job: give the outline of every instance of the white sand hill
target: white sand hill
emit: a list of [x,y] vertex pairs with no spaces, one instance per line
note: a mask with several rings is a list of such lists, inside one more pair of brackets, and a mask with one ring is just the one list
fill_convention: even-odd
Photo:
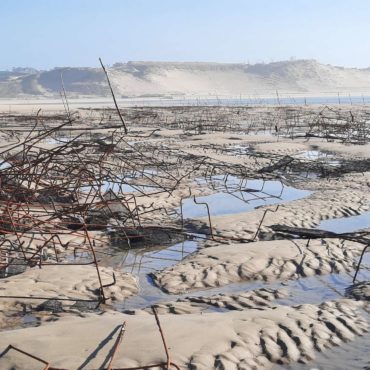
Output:
[[[236,96],[248,94],[252,96],[261,95],[275,95],[277,90],[281,93],[304,93],[317,95],[330,93],[334,95],[338,93],[366,94],[370,85],[370,69],[345,68],[321,64],[314,60],[298,60],[296,61],[285,61],[254,65],[242,63],[236,64],[188,62],[137,62],[117,63],[108,69],[114,87],[118,97],[183,96],[219,95]],[[71,97],[100,97],[109,95],[107,84],[101,68],[81,68],[59,67],[48,71],[40,71],[32,69],[17,68],[12,71],[0,71],[0,98],[49,97],[60,97],[62,73],[65,87]]]

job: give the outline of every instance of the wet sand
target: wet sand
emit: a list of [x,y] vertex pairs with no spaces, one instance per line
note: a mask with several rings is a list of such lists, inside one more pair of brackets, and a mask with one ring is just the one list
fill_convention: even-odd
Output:
[[[298,362],[321,366],[326,361],[323,356],[337,346],[344,348],[351,340],[355,345],[369,330],[369,268],[367,254],[359,274],[359,284],[352,286],[351,281],[364,245],[354,241],[332,238],[305,239],[288,238],[273,231],[270,226],[278,224],[297,227],[316,228],[324,221],[351,217],[364,214],[370,210],[369,195],[370,171],[357,171],[355,167],[340,175],[314,176],[305,172],[317,160],[334,172],[338,162],[365,161],[370,159],[370,146],[338,143],[316,138],[307,139],[278,136],[266,132],[243,134],[232,132],[208,132],[204,134],[184,135],[184,129],[169,129],[165,124],[150,142],[158,147],[164,146],[184,155],[220,162],[224,168],[245,169],[248,182],[240,184],[238,193],[228,187],[231,176],[243,180],[240,173],[231,174],[228,181],[219,170],[201,177],[196,171],[185,177],[170,194],[154,192],[137,198],[137,204],[144,210],[154,202],[158,209],[165,208],[173,213],[170,224],[167,213],[143,214],[142,223],[179,227],[180,203],[194,196],[201,202],[202,198],[220,194],[221,198],[247,193],[254,196],[246,199],[247,209],[224,213],[209,202],[213,239],[208,218],[195,202],[189,203],[188,214],[183,214],[185,227],[192,236],[190,253],[181,252],[179,243],[158,243],[150,248],[143,246],[125,252],[121,246],[112,248],[104,231],[92,232],[96,238],[102,264],[99,268],[104,284],[109,285],[115,272],[116,284],[105,289],[108,302],[96,311],[70,308],[63,304],[58,313],[44,307],[35,310],[41,303],[55,296],[71,299],[97,299],[99,294],[95,266],[48,266],[28,268],[22,273],[0,279],[1,295],[29,295],[31,300],[9,299],[0,301],[0,325],[3,330],[0,337],[0,352],[11,344],[51,362],[54,367],[90,369],[108,365],[110,352],[118,333],[118,325],[126,321],[126,330],[122,344],[114,363],[115,367],[141,366],[166,361],[163,345],[149,303],[155,304],[170,350],[171,360],[181,368],[202,369],[265,369],[280,365],[303,368]],[[276,194],[265,199],[263,193],[269,188],[255,188],[258,172],[287,155],[302,159],[304,170],[298,177],[287,171],[278,178],[283,185],[303,192],[301,197],[276,200]],[[0,360],[0,368],[32,369],[39,365],[10,350]],[[306,158],[309,151],[330,152],[330,157]],[[28,327],[24,323],[24,312],[36,319],[37,327]],[[362,348],[357,356],[357,366],[366,366],[366,354]],[[61,249],[60,254],[67,261],[84,261]],[[238,151],[241,147],[252,148],[257,157]],[[150,131],[153,125],[134,128],[143,133]],[[150,177],[140,180],[141,186],[150,186]],[[369,233],[370,225],[363,221],[359,227]],[[265,181],[277,181],[268,173],[263,175]],[[30,248],[37,249],[38,241],[33,239]],[[43,147],[54,147],[57,143],[42,143]],[[45,300],[32,300],[32,296],[42,296]],[[341,353],[334,368],[340,368]],[[248,168],[253,168],[253,174],[248,176]],[[7,136],[3,133],[4,148]],[[74,243],[82,238],[75,236]]]

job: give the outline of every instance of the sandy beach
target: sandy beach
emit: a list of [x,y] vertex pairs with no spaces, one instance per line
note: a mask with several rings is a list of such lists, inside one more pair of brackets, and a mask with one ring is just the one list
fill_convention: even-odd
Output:
[[[270,369],[301,364],[320,369],[325,360],[319,356],[333,356],[334,347],[358,346],[369,336],[369,258],[368,249],[370,226],[370,150],[367,106],[330,108],[298,105],[294,107],[272,106],[127,107],[121,110],[129,131],[125,134],[114,110],[88,107],[70,112],[44,110],[38,116],[26,110],[1,112],[1,163],[0,328],[0,369],[40,369],[40,362],[7,346],[11,345],[43,360],[53,368],[84,369],[107,368],[112,359],[114,368],[142,368],[147,365],[184,369]],[[358,355],[359,366],[370,366],[366,351],[362,346]],[[344,349],[331,364],[333,370],[345,357]],[[163,344],[156,316],[165,339]]]

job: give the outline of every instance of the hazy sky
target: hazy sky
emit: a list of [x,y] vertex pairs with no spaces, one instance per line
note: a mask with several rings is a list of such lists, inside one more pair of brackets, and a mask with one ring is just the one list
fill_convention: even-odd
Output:
[[300,59],[313,58],[325,63],[347,66],[370,67],[370,0],[0,0],[0,28],[1,42],[0,70],[18,66],[29,66],[46,69],[56,66],[98,66],[99,55],[106,64],[131,60],[176,61],[267,62],[293,58]]

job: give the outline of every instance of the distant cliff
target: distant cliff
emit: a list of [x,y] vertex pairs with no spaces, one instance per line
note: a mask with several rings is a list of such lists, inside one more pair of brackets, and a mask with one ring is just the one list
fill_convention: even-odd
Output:
[[[177,96],[181,95],[188,96],[225,95],[229,96],[250,95],[272,95],[277,90],[282,93],[302,93],[313,94],[334,93],[362,93],[370,91],[370,69],[345,68],[321,64],[313,60],[298,60],[277,62],[265,64],[238,64],[183,62],[137,62],[117,63],[108,69],[113,86],[118,97]],[[70,97],[97,97],[108,96],[109,92],[104,74],[100,68],[66,68],[57,68],[47,71],[39,71],[29,68],[16,68],[11,71],[0,71],[0,98],[49,97],[59,96],[61,88],[61,75],[62,73],[66,91]]]

